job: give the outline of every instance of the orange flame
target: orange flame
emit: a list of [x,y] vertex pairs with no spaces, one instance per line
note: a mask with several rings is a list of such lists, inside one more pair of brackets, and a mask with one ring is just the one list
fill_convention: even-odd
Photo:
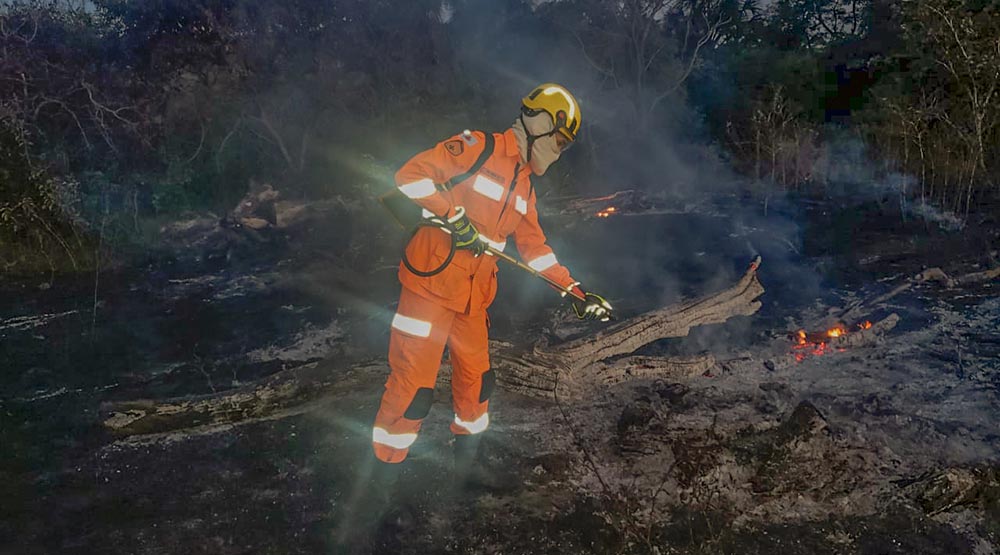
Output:
[[839,323],[829,329],[825,333],[826,337],[833,338],[837,338],[846,335],[849,331],[845,325]]
[[617,211],[616,207],[612,206],[604,209],[596,213],[596,217],[603,218],[608,218]]
[[873,324],[869,321],[865,321],[865,322],[858,324],[858,327],[863,330],[866,330],[871,328]]
[[[838,324],[824,332],[811,333],[801,329],[792,334],[791,338],[795,343],[793,347],[793,355],[797,362],[801,362],[810,356],[820,356],[834,351],[843,352],[843,348],[830,343],[829,340],[847,335],[850,331],[845,324]],[[870,321],[858,324],[860,329],[867,329],[871,327]]]

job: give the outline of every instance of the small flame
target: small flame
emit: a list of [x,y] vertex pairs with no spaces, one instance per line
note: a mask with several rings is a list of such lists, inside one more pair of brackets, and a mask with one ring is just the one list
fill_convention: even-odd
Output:
[[871,328],[873,324],[869,321],[865,321],[865,322],[858,324],[858,327],[863,330],[866,330]]
[[601,218],[608,218],[617,211],[616,207],[612,206],[604,209],[596,213],[596,217]]
[[[793,342],[793,353],[796,361],[801,362],[810,356],[820,356],[832,352],[844,352],[843,348],[829,342],[830,340],[842,337],[849,333],[848,327],[843,324],[839,324],[822,332],[808,332],[802,328],[790,335]],[[872,327],[870,322],[858,323],[858,328],[865,329]]]

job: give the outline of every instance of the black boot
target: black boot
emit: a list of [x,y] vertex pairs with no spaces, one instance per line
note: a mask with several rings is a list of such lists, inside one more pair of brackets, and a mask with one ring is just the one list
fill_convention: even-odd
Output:
[[375,534],[383,520],[393,507],[396,484],[402,469],[402,464],[391,464],[374,459],[365,462],[365,466],[358,474],[349,496],[345,500],[334,535],[335,545],[339,547],[337,553],[351,553],[354,547],[366,543],[371,535]]
[[479,449],[483,434],[476,434],[472,435],[454,435],[454,483],[460,491],[468,493],[488,492],[497,493],[510,490],[512,486],[508,477],[499,474],[489,467],[486,460],[479,456]]
[[403,468],[403,463],[388,463],[375,459],[373,466],[372,472],[367,482],[367,488],[369,497],[380,504],[387,505],[392,502],[393,494]]
[[455,435],[453,443],[453,479],[452,484],[455,494],[461,494],[475,489],[476,476],[479,465],[477,458],[480,440],[479,434],[473,435]]
[[473,435],[455,435],[453,447],[454,455],[454,467],[457,474],[461,474],[478,465],[477,457],[482,434],[475,434]]

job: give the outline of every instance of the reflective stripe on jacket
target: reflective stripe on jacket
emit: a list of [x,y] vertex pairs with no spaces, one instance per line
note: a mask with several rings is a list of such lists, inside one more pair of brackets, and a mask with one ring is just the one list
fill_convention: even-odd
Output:
[[[525,164],[519,164],[520,156],[513,131],[494,134],[495,151],[478,172],[448,191],[441,191],[435,186],[469,170],[484,149],[484,132],[474,131],[471,136],[457,135],[413,157],[396,173],[395,180],[401,191],[424,209],[426,215],[451,216],[456,206],[462,206],[482,237],[499,250],[503,250],[509,236],[513,235],[518,252],[524,262],[568,289],[574,282],[569,271],[557,261],[539,224],[534,191],[530,183],[531,169]],[[430,277],[419,277],[400,265],[399,278],[403,286],[456,312],[471,313],[485,310],[496,296],[496,257],[486,255],[475,258],[470,251],[459,250],[445,271]],[[439,229],[421,228],[407,246],[407,258],[417,269],[431,269],[439,266],[447,256],[450,246],[450,237]]]

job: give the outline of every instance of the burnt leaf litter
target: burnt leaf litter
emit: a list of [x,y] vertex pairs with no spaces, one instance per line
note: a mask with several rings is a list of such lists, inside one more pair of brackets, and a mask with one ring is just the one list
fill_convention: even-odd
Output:
[[[30,553],[733,553],[834,554],[991,553],[998,545],[1000,502],[995,415],[1000,376],[996,281],[958,289],[923,285],[872,309],[872,314],[899,312],[902,324],[876,344],[778,365],[766,357],[751,371],[719,371],[681,380],[631,380],[601,390],[562,413],[550,402],[499,391],[479,459],[481,472],[475,483],[459,486],[452,478],[447,389],[439,384],[436,404],[395,487],[381,500],[370,499],[364,483],[371,470],[370,425],[387,371],[382,360],[395,276],[376,264],[356,270],[367,283],[354,297],[329,293],[322,280],[335,262],[311,255],[317,222],[271,232],[264,247],[231,245],[218,252],[168,248],[144,267],[121,269],[106,279],[97,325],[91,330],[92,293],[84,282],[41,292],[9,286],[2,320],[4,372],[0,538],[5,552]],[[798,298],[763,268],[764,306],[760,314],[659,343],[643,353],[654,357],[708,351],[721,360],[733,353],[771,348],[791,326],[825,325],[830,308],[886,291],[895,275],[911,275],[932,264],[958,275],[986,262],[960,235],[885,226],[845,238],[827,231],[838,223],[833,205],[829,222],[804,220],[805,253],[791,263],[820,273],[827,293]],[[299,411],[234,425],[117,439],[100,423],[102,402],[212,394],[309,361],[335,374],[359,367],[351,387]],[[527,345],[534,333],[553,337],[552,302],[528,320],[498,303],[492,337]],[[913,236],[914,251],[889,258],[859,258],[857,253]],[[626,217],[616,215],[579,224],[579,233],[598,233]],[[683,215],[648,216],[645,225],[683,225]],[[675,275],[675,299],[694,285]],[[664,298],[632,300],[652,309]],[[890,218],[871,207],[867,219]],[[525,285],[512,277],[500,289]],[[383,314],[359,308],[382,304]]]

